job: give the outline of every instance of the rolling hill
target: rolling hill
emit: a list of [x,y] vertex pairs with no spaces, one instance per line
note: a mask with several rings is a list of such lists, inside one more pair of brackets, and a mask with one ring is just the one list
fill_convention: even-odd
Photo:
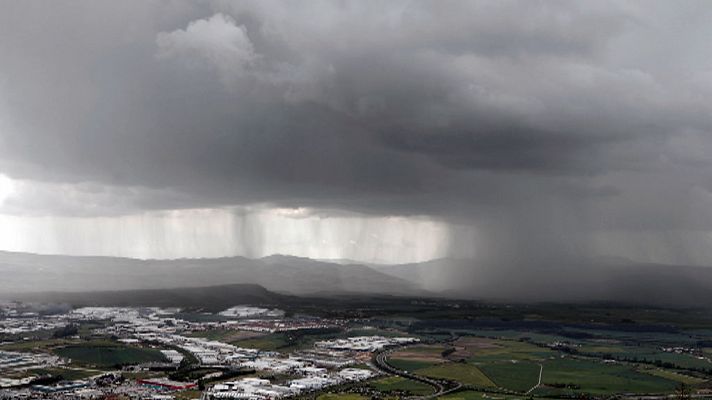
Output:
[[396,265],[364,265],[352,262],[329,262],[289,256],[277,255],[256,259],[237,257],[209,259],[145,260],[123,258],[55,256],[0,252],[0,299],[3,293],[112,291],[241,285],[259,285],[267,291],[298,296],[363,295],[434,296],[503,301],[596,301],[697,306],[712,304],[712,268],[638,263],[620,259],[574,259],[545,262],[532,262],[528,265],[480,264],[472,260],[441,259],[420,263]]
[[199,287],[230,284],[257,284],[271,291],[300,295],[315,294],[386,294],[401,295],[423,293],[417,286],[405,280],[382,273],[362,265],[344,265],[288,256],[273,256],[257,259],[238,257],[207,259],[147,260],[107,257],[84,257],[39,255],[23,253],[0,252],[0,293],[90,291]]
[[216,286],[162,289],[148,289],[105,291],[61,292],[24,293],[10,295],[13,300],[49,303],[66,303],[75,306],[110,306],[133,307],[145,306],[168,307],[193,307],[213,311],[219,311],[238,304],[267,305],[278,305],[292,299],[294,297],[271,292],[258,285],[248,284],[233,284]]

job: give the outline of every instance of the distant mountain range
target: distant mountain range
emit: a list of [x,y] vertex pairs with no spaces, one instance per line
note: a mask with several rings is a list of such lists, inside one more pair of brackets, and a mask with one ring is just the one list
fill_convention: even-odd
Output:
[[259,259],[236,257],[209,259],[145,260],[109,257],[86,257],[41,255],[22,253],[0,252],[0,293],[41,292],[92,291],[194,287],[230,284],[255,284],[276,292],[300,295],[311,294],[383,294],[400,295],[423,294],[422,290],[412,282],[377,271],[363,265],[344,265],[296,257],[275,255]]
[[222,285],[258,285],[271,292],[290,295],[328,296],[337,294],[448,297],[504,301],[598,301],[669,305],[712,305],[712,268],[635,263],[620,259],[585,259],[530,263],[525,268],[502,265],[481,265],[472,260],[441,259],[420,263],[396,265],[364,265],[342,259],[336,262],[278,255],[257,259],[238,257],[210,259],[144,260],[123,258],[56,256],[0,252],[0,298],[9,293],[110,291],[199,287]]
[[278,306],[287,302],[293,301],[297,298],[268,291],[259,285],[247,284],[232,284],[215,286],[179,288],[121,290],[111,291],[52,292],[12,294],[12,300],[49,303],[64,303],[76,306],[110,306],[133,307],[149,306],[166,307],[184,307],[197,308],[209,311],[218,311],[226,309],[237,304],[244,304]]

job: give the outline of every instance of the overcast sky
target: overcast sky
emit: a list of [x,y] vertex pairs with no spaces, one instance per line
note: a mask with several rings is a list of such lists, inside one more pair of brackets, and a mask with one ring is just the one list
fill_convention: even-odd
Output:
[[552,255],[619,256],[644,261],[712,265],[712,50],[712,9],[706,1],[568,1],[338,1],[283,2],[261,1],[0,1],[0,249],[73,254],[97,254],[163,258],[283,253],[322,258],[352,258],[364,261],[405,262],[446,256],[495,258],[519,261]]

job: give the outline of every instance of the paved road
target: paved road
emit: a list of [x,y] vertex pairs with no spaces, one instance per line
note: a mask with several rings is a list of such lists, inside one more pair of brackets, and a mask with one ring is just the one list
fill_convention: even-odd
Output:
[[384,372],[427,384],[431,386],[437,390],[432,395],[417,397],[419,399],[430,399],[445,395],[459,389],[462,385],[458,382],[453,382],[454,386],[449,388],[447,388],[439,381],[425,377],[413,374],[407,372],[393,367],[387,362],[387,358],[391,351],[383,351],[376,354],[374,358],[374,362],[375,366]]
[[541,385],[543,369],[543,364],[539,364],[540,368],[539,376],[538,379],[538,383],[528,390],[525,394],[525,395],[529,395],[529,394]]

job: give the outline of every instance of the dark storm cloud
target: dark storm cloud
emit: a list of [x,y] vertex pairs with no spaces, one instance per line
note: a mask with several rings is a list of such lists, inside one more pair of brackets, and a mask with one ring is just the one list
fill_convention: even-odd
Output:
[[[308,206],[382,214],[427,214],[486,227],[505,245],[525,246],[523,235],[541,236],[546,251],[559,239],[602,229],[648,229],[656,216],[656,229],[712,227],[706,208],[709,180],[711,59],[706,51],[709,8],[698,2],[658,3],[548,2],[313,2],[308,5],[285,2],[22,2],[1,3],[0,25],[0,171],[14,177],[76,185],[76,190],[105,185],[106,198],[123,199],[96,209],[97,213],[264,202],[290,206]],[[691,204],[700,217],[668,210],[673,204]],[[68,208],[42,203],[48,212],[69,213]]]

